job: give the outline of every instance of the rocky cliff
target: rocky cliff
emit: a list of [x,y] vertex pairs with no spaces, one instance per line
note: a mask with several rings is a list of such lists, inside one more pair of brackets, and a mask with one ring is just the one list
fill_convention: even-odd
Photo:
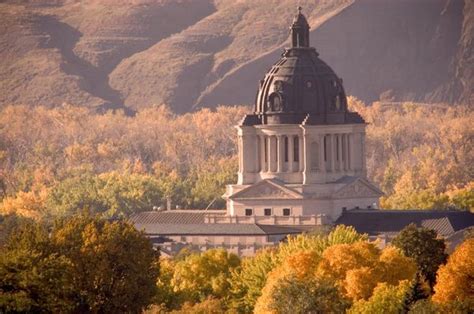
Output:
[[[116,0],[60,1],[35,1],[8,1],[0,4],[0,105],[19,104],[58,106],[65,102],[101,109],[126,107],[136,109],[162,103],[168,104],[177,112],[186,112],[202,106],[253,103],[258,82],[287,44],[288,28],[295,11],[294,1],[210,0],[150,0],[120,1]],[[393,101],[411,100],[424,102],[473,103],[474,65],[472,50],[474,29],[474,4],[467,0],[308,0],[300,2],[312,28],[311,40],[323,59],[343,78],[348,93],[367,101],[382,99]]]

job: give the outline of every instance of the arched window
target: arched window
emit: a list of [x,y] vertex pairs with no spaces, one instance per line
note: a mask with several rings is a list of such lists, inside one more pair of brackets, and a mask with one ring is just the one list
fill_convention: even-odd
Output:
[[289,152],[288,151],[288,145],[289,145],[288,141],[288,137],[285,136],[284,139],[284,161],[287,162],[288,162],[289,157],[288,156]]

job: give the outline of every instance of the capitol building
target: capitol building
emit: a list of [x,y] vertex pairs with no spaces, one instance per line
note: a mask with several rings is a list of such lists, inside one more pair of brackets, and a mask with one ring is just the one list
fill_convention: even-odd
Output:
[[138,229],[143,230],[165,254],[173,255],[187,245],[202,250],[220,246],[240,255],[253,255],[257,249],[277,244],[288,236],[342,223],[352,225],[359,231],[385,239],[410,223],[415,223],[421,226],[438,225],[443,221],[452,227],[444,237],[464,228],[455,221],[473,222],[473,214],[446,212],[441,214],[433,211],[395,211],[377,210],[380,197],[384,194],[366,178],[365,141],[366,123],[358,113],[349,111],[342,79],[321,59],[315,48],[311,47],[308,22],[299,8],[290,28],[291,45],[268,71],[260,82],[256,82],[258,89],[253,112],[245,115],[237,127],[239,167],[237,183],[226,186],[226,210],[170,210],[139,213],[130,218]]

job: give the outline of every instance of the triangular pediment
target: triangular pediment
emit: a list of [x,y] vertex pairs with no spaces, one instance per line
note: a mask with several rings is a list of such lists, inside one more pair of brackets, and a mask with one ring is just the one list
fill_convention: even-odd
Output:
[[384,193],[375,186],[368,181],[361,178],[359,178],[354,181],[342,187],[333,194],[333,198],[352,198],[373,197],[381,197]]
[[230,197],[230,199],[295,199],[302,198],[302,194],[287,187],[280,183],[275,180],[268,179],[259,182],[248,187],[238,192]]

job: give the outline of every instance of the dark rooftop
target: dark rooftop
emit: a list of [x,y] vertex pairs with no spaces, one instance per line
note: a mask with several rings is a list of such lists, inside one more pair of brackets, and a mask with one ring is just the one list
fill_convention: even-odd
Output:
[[242,223],[238,224],[232,223],[205,223],[205,215],[210,213],[215,214],[225,214],[224,210],[201,211],[193,210],[173,210],[169,211],[141,212],[130,217],[130,220],[138,230],[142,230],[149,235],[161,235],[165,236],[176,235],[267,235],[296,234],[301,233],[307,230],[298,226],[285,226],[263,225],[252,223]]
[[135,224],[200,224],[205,222],[204,218],[206,214],[221,214],[223,215],[227,212],[224,210],[168,210],[166,211],[159,211],[143,212],[135,214],[130,217],[131,222]]
[[367,233],[370,235],[377,235],[383,233],[397,233],[409,224],[413,223],[420,227],[424,227],[435,230],[439,234],[445,237],[450,235],[458,231],[474,225],[474,214],[466,211],[434,210],[350,210],[342,213],[335,223],[337,225],[341,224],[354,227],[359,233]]

